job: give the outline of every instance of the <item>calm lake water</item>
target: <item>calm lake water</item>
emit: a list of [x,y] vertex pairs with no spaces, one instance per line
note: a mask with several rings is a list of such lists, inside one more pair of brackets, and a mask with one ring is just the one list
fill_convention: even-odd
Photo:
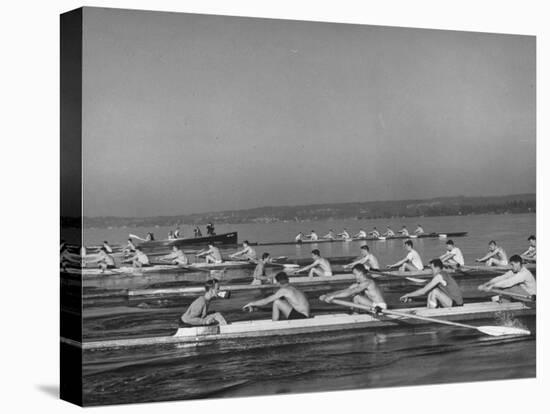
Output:
[[[436,326],[426,326],[413,332],[393,328],[374,331],[307,335],[296,342],[296,337],[268,340],[225,341],[200,347],[150,347],[145,349],[84,352],[84,400],[89,405],[211,397],[236,396],[394,386],[527,377],[536,376],[535,317],[513,321],[533,331],[532,336],[512,339],[498,339],[482,336],[473,331]],[[188,274],[177,276],[159,275],[131,278],[108,278],[84,281],[84,335],[86,340],[109,339],[138,336],[161,336],[171,334],[177,327],[178,319],[188,302],[172,298],[150,301],[127,301],[124,289],[156,287],[173,287],[201,283],[206,274]],[[361,226],[368,230],[375,226],[382,230],[388,223],[397,231],[404,223],[411,231],[419,221],[427,232],[467,231],[469,236],[455,239],[455,243],[463,250],[467,264],[484,254],[489,240],[494,238],[511,255],[525,250],[528,236],[535,233],[535,214],[416,218],[397,220],[345,221],[225,225],[217,226],[217,233],[238,230],[240,240],[261,241],[283,241],[291,239],[299,231],[307,232],[314,228],[320,235],[332,228],[338,232],[345,227],[356,233]],[[103,240],[122,243],[129,233],[142,234],[152,230],[159,236],[167,234],[168,228],[133,229],[86,229],[85,244],[96,244]],[[213,302],[211,309],[222,311],[229,321],[270,317],[268,310],[248,314],[240,311],[243,301],[257,298],[235,298]],[[383,265],[398,261],[404,254],[402,241],[368,242]],[[415,247],[426,261],[443,253],[446,241],[437,239],[415,240]],[[258,252],[268,251],[275,256],[308,257],[313,246],[264,246]],[[324,256],[356,255],[361,243],[319,244]],[[404,284],[386,292],[390,306],[398,306],[399,295],[416,287]],[[334,308],[315,299],[321,292],[313,292],[310,297],[313,313],[334,312]],[[460,282],[468,301],[480,299],[476,287],[479,281]],[[247,280],[251,271],[233,270],[219,276],[224,280]]]

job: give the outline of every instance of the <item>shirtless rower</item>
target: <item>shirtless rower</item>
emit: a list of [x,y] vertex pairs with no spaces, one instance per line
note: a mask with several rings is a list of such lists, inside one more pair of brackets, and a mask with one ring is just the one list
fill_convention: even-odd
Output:
[[252,285],[260,285],[266,283],[272,283],[273,280],[272,277],[266,275],[266,270],[265,272],[266,265],[272,261],[269,253],[265,252],[260,259],[255,262],[257,263],[253,273],[253,278]]
[[311,252],[314,262],[311,264],[296,270],[296,273],[298,273],[309,270],[308,277],[321,276],[333,276],[330,263],[327,259],[321,257],[319,249],[315,249]]
[[463,267],[465,263],[463,255],[460,249],[454,245],[453,239],[446,242],[446,251],[443,255],[439,257],[443,264],[445,266],[453,268]]
[[123,251],[124,254],[134,253],[136,249],[136,247],[132,239],[130,237],[127,242],[127,244]]
[[423,228],[420,224],[418,224],[414,232],[415,235],[420,235],[425,234],[425,232]]
[[323,295],[318,299],[330,303],[333,299],[342,298],[353,296],[353,301],[354,303],[370,307],[374,310],[378,309],[387,309],[387,305],[380,290],[373,279],[369,275],[367,269],[361,264],[355,264],[352,271],[357,281],[346,289]]
[[375,238],[377,238],[381,236],[381,234],[375,226],[373,229],[373,231],[369,232],[369,236],[370,235]]
[[334,232],[331,228],[327,234],[323,236],[323,239],[334,240],[335,240],[336,237]]
[[463,299],[461,290],[453,277],[443,270],[443,262],[439,259],[434,259],[430,261],[433,278],[426,285],[419,289],[399,297],[402,302],[408,302],[411,298],[427,295],[427,307],[433,309],[440,307],[446,308],[463,305]]
[[241,258],[250,261],[255,261],[257,256],[256,252],[249,244],[248,240],[244,240],[242,245],[243,249],[229,256],[231,258]]
[[344,228],[342,232],[337,235],[342,238],[344,240],[350,240],[352,239],[347,229],[348,228]]
[[310,239],[308,240],[314,241],[318,241],[319,239],[319,235],[318,237],[317,233],[313,230],[312,229],[308,237]]
[[289,284],[288,275],[284,272],[280,272],[276,274],[275,279],[280,287],[277,292],[263,299],[251,302],[247,304],[243,307],[244,310],[253,311],[254,308],[264,306],[273,303],[272,308],[272,321],[279,321],[283,315],[287,320],[302,319],[310,318],[310,308],[309,303],[305,295],[295,287]]
[[304,239],[305,236],[304,235],[302,232],[300,232],[296,235],[295,240],[296,243],[301,243]]
[[210,279],[204,284],[205,294],[194,300],[186,311],[181,317],[181,320],[184,326],[205,326],[217,324],[220,325],[227,325],[226,319],[219,312],[208,314],[208,308],[211,300],[217,297],[219,288],[219,281],[216,279]]
[[528,239],[529,245],[528,249],[519,256],[527,263],[535,263],[536,261],[536,238],[534,235],[530,235]]
[[493,239],[489,243],[489,252],[483,257],[479,259],[476,259],[476,262],[484,262],[488,266],[508,266],[508,259],[506,253],[502,247],[497,246],[497,244]]
[[149,241],[153,241],[155,240],[154,235],[152,232],[148,232],[144,241],[148,242]]
[[196,257],[204,257],[206,262],[206,263],[221,264],[223,261],[221,253],[219,249],[214,244],[210,243],[208,245],[208,249],[204,251],[197,254]]
[[403,225],[401,230],[399,232],[400,235],[407,237],[409,237],[409,235],[410,235],[408,230],[406,226],[404,225]]
[[189,262],[187,257],[185,254],[178,246],[174,245],[172,248],[172,252],[166,255],[161,257],[159,260],[169,262],[174,265],[184,265],[182,266],[188,265]]
[[382,236],[387,237],[393,237],[395,236],[395,232],[392,230],[390,226],[387,226],[386,231],[386,232],[382,234]]
[[345,269],[353,268],[355,265],[360,264],[364,266],[368,270],[372,269],[375,270],[379,270],[380,268],[379,263],[377,259],[370,251],[368,245],[363,245],[360,249],[360,257],[354,261],[342,267]]
[[533,275],[528,269],[524,267],[522,258],[518,255],[513,255],[510,259],[511,270],[503,274],[492,279],[484,284],[478,286],[478,289],[482,291],[489,291],[496,288],[510,291],[516,293],[532,295],[536,295],[536,280]]
[[134,268],[141,268],[145,266],[150,266],[150,262],[148,256],[144,253],[143,252],[140,247],[136,247],[135,251],[133,256],[127,259],[126,261],[131,261]]
[[423,269],[423,264],[420,256],[417,251],[413,249],[413,242],[410,240],[408,240],[404,243],[407,253],[406,257],[392,265],[388,266],[390,268],[394,268],[399,267],[399,271],[418,271]]
[[367,233],[362,229],[360,229],[360,231],[352,237],[355,238],[362,239],[366,239],[367,237]]

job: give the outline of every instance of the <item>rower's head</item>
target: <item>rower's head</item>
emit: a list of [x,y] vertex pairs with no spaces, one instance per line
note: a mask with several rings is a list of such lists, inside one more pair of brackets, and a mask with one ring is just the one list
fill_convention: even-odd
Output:
[[536,239],[535,235],[530,235],[528,239],[530,245],[534,247],[536,246]]
[[242,244],[243,244],[243,247],[247,247],[249,246],[249,242],[248,240],[244,240]]
[[108,241],[103,241],[103,244],[108,245]]
[[172,250],[175,252],[177,252],[179,249],[177,245],[173,245]]
[[449,252],[450,251],[454,248],[454,244],[453,240],[448,240],[446,243],[446,248]]
[[362,254],[366,256],[370,251],[369,247],[366,245],[364,245],[360,247],[360,250]]
[[403,225],[402,228],[405,229],[406,227],[406,225]]
[[214,278],[206,281],[204,286],[205,290],[205,297],[208,301],[209,300],[217,296],[218,291],[219,287],[219,280]]
[[494,251],[497,247],[497,245],[496,241],[492,240],[489,243],[489,249],[490,251]]
[[404,244],[405,245],[405,249],[409,251],[413,249],[413,242],[410,240],[406,240]]
[[315,259],[317,259],[321,257],[320,251],[317,249],[315,249],[311,251],[312,257]]
[[275,277],[276,282],[280,285],[285,285],[289,283],[289,280],[288,275],[284,272],[280,272],[276,274]]
[[510,266],[511,264],[512,270],[515,274],[516,273],[522,268],[523,264],[523,259],[518,255],[512,255],[509,260]]
[[442,269],[443,271],[443,266],[444,268],[442,261],[438,258],[430,261],[429,264],[432,271],[433,275],[436,275],[441,272]]
[[269,253],[265,252],[262,255],[262,260],[264,260],[264,261],[268,259],[269,259],[270,255]]
[[369,275],[368,271],[363,264],[357,264],[353,266],[352,271],[352,272],[356,278],[357,281],[360,282],[369,279],[371,279]]

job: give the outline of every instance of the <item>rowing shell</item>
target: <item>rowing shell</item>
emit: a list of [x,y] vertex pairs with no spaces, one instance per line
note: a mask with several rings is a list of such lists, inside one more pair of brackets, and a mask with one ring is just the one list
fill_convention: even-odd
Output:
[[[147,346],[184,343],[205,343],[223,340],[264,337],[283,336],[358,329],[372,329],[404,325],[408,327],[412,325],[430,323],[422,320],[415,320],[400,316],[387,315],[375,316],[364,314],[349,315],[345,314],[330,314],[316,316],[308,319],[276,321],[266,320],[261,320],[237,322],[222,326],[211,326],[179,328],[176,333],[170,336],[96,341],[82,343],[65,338],[60,338],[63,342],[80,347],[85,350],[93,350]],[[438,309],[416,308],[409,308],[400,310],[400,314],[407,313],[425,317],[453,321],[458,320],[463,321],[493,318],[496,313],[503,312],[515,316],[534,315],[536,311],[536,305],[519,302],[500,303],[496,302],[481,302],[472,304],[466,304],[460,307]]]
[[445,239],[453,237],[463,237],[467,235],[467,232],[458,232],[438,233],[431,233],[416,235],[412,234],[407,236],[403,235],[388,236],[386,237],[382,236],[378,237],[371,236],[363,238],[357,238],[345,239],[341,238],[329,239],[309,240],[278,242],[267,242],[251,243],[251,245],[261,246],[276,245],[304,245],[326,243],[333,243],[371,241],[401,240],[404,239],[429,238],[434,238]]

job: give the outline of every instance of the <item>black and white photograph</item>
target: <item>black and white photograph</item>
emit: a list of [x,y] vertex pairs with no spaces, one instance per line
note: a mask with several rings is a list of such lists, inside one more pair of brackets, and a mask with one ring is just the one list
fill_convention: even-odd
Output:
[[535,378],[537,374],[537,77],[537,38],[533,35],[248,17],[83,6],[60,15],[60,185],[61,399],[84,406],[257,396]]

